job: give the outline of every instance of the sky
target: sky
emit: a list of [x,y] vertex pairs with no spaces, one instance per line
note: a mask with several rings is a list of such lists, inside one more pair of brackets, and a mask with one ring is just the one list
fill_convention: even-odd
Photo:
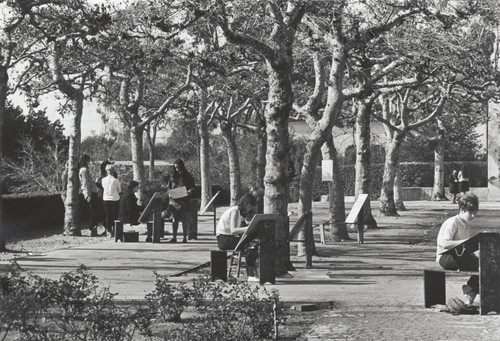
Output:
[[[82,133],[82,139],[83,139],[94,134],[99,134],[105,132],[105,126],[100,116],[97,112],[98,106],[96,102],[84,101],[84,105],[81,125]],[[70,126],[70,117],[62,117],[57,111],[59,104],[57,99],[53,96],[46,96],[40,100],[40,109],[46,109],[47,117],[52,121],[59,119],[65,128],[65,133],[68,134],[68,130]],[[24,113],[29,112],[26,103],[26,99],[23,95],[15,94],[9,97],[9,99],[14,105],[22,108]]]

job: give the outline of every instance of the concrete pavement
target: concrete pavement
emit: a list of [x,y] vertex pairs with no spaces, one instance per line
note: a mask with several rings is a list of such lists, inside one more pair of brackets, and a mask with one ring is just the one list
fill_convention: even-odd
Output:
[[[366,232],[364,244],[356,244],[356,233],[351,234],[352,242],[331,242],[328,237],[326,245],[316,244],[319,256],[313,258],[313,269],[306,269],[303,257],[291,256],[297,271],[290,272],[291,277],[278,278],[275,285],[266,285],[269,289],[274,288],[278,290],[282,299],[290,305],[301,303],[316,303],[325,308],[321,316],[300,340],[500,340],[500,315],[486,316],[455,316],[424,308],[422,269],[434,264],[435,242],[422,242],[427,234],[436,234],[441,222],[448,216],[456,213],[456,206],[446,202],[406,202],[408,211],[402,212],[400,218],[376,217],[380,228]],[[118,292],[117,299],[141,299],[154,288],[154,271],[164,275],[172,275],[209,261],[209,250],[217,247],[213,230],[213,221],[211,217],[200,217],[198,240],[187,243],[168,244],[168,238],[157,244],[145,243],[145,235],[141,235],[139,243],[115,243],[113,239],[84,246],[57,250],[38,255],[17,259],[19,265],[24,269],[45,277],[57,278],[64,272],[75,270],[79,264],[86,264],[103,285],[109,285],[112,292]],[[474,223],[478,229],[498,231],[500,227],[499,203],[481,203],[481,210]],[[447,283],[448,297],[461,296],[460,287],[466,279],[462,274],[450,275]],[[327,217],[328,203],[314,203],[314,221],[322,221]],[[206,267],[178,277],[170,277],[171,282],[188,282],[210,269]],[[334,305],[327,310],[330,301]]]

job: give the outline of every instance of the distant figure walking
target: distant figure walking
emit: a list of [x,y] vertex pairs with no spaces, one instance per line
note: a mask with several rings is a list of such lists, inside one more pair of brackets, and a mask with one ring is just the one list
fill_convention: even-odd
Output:
[[450,175],[449,178],[449,193],[453,196],[452,203],[455,204],[456,202],[456,197],[459,192],[458,173],[458,172],[455,168]]
[[462,196],[466,194],[469,190],[469,176],[467,168],[464,164],[458,173],[459,192],[460,192]]

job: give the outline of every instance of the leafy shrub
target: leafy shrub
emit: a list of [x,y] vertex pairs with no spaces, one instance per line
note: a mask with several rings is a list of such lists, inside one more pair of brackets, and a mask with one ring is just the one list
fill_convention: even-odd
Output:
[[162,276],[155,272],[155,287],[154,291],[146,296],[152,311],[156,312],[156,315],[166,322],[170,321],[179,322],[181,319],[181,315],[184,309],[187,305],[190,294],[190,290],[182,283],[174,286],[168,283],[168,277]]
[[[0,339],[43,340],[107,340],[112,341],[133,340],[137,332],[150,339],[187,340],[252,340],[272,337],[275,323],[275,315],[282,320],[284,310],[276,290],[269,292],[263,287],[252,286],[245,282],[241,283],[232,278],[229,283],[212,283],[207,275],[194,280],[192,288],[183,283],[173,285],[169,283],[167,277],[156,274],[154,291],[146,296],[148,305],[131,308],[115,302],[113,293],[107,287],[101,288],[95,276],[83,265],[73,272],[65,273],[57,280],[43,279],[32,274],[23,275],[15,262],[8,269],[0,275]],[[194,316],[187,320],[181,322],[181,314],[189,304],[193,305],[192,312]]]
[[[252,286],[245,282],[238,283],[233,279],[227,283],[221,282],[210,282],[210,277],[206,276],[193,281],[193,303],[199,315],[191,321],[182,325],[169,336],[179,340],[253,340],[257,338],[267,338],[272,336],[274,328],[274,312],[273,308],[275,301],[279,301],[279,294],[275,291],[269,292],[263,287]],[[278,303],[278,315],[283,313],[283,306]]]

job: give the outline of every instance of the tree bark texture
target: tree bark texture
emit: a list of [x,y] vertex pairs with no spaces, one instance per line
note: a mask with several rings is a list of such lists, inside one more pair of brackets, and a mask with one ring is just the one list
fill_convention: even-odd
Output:
[[81,122],[83,111],[83,94],[79,93],[72,101],[74,107],[69,132],[68,163],[68,179],[65,206],[64,231],[68,235],[81,235],[79,221],[80,216],[79,193],[80,188],[79,181],[79,163],[81,143]]
[[345,201],[342,176],[340,170],[338,160],[338,155],[334,144],[333,135],[330,135],[325,143],[322,147],[323,159],[328,159],[333,161],[333,177],[332,181],[328,183],[329,193],[329,209],[330,231],[330,237],[332,241],[339,241],[350,240],[346,224],[344,223],[346,218],[345,210]]
[[201,202],[200,207],[205,208],[210,201],[212,197],[210,165],[210,137],[208,129],[207,114],[207,93],[206,88],[200,88],[199,105],[197,119],[197,129],[200,142],[200,170],[201,192]]
[[396,173],[394,185],[394,197],[396,208],[399,211],[406,211],[406,208],[403,201],[402,196],[402,184],[401,173],[399,164],[397,165],[396,166]]
[[221,123],[221,132],[227,147],[227,152],[229,164],[230,190],[230,205],[232,206],[236,205],[241,195],[241,181],[239,160],[239,156],[236,142],[232,126],[232,124],[228,123]]
[[445,189],[444,180],[445,179],[444,172],[444,146],[445,142],[444,138],[440,138],[435,142],[434,155],[434,183],[433,187],[432,200],[435,201],[447,200],[445,193]]
[[138,201],[139,205],[143,205],[148,204],[144,200],[145,171],[143,157],[143,135],[144,129],[135,127],[130,130],[130,135],[132,158],[132,162],[133,174],[134,180],[138,181],[139,183]]
[[406,134],[399,132],[395,132],[392,139],[386,149],[386,157],[384,167],[384,171],[381,190],[379,211],[381,215],[390,216],[399,216],[395,205],[394,196],[394,187],[397,165],[399,161],[399,156],[400,148]]
[[[370,194],[371,174],[371,153],[370,149],[371,143],[371,136],[370,115],[372,107],[372,101],[358,100],[356,108],[355,137],[356,147],[356,162],[355,169],[356,173],[355,190],[355,194],[356,198],[360,194]],[[369,199],[364,207],[363,216],[363,221],[374,229],[377,225],[371,211],[371,204]]]
[[7,69],[4,65],[0,65],[0,163],[3,159],[3,140],[4,122],[6,114],[6,104],[8,88],[8,74]]

